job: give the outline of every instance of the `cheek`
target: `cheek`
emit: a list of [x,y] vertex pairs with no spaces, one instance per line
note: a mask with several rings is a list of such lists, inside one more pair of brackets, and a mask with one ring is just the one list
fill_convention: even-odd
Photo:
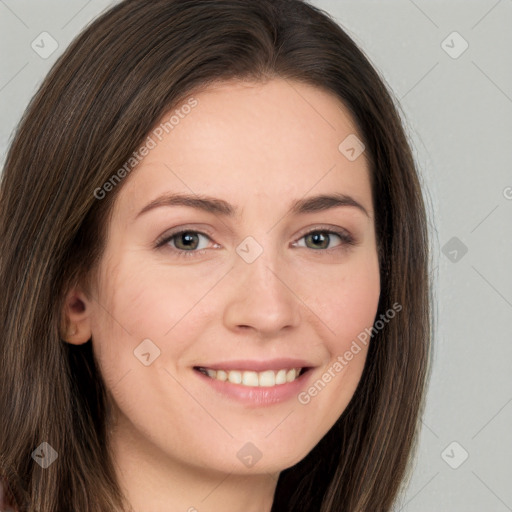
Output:
[[[176,366],[201,331],[201,325],[191,322],[194,313],[189,310],[200,298],[198,287],[187,287],[183,278],[171,279],[162,275],[162,271],[129,258],[104,272],[104,288],[100,292],[93,316],[92,328],[94,351],[99,363],[101,374],[117,405],[125,415],[136,421],[141,429],[148,427],[143,420],[157,410],[173,410],[173,421],[184,421],[188,413],[192,415],[189,397],[180,395],[178,387],[173,401],[165,402],[163,393],[152,393],[156,386],[160,390],[172,387],[174,382],[165,369],[174,375]],[[149,354],[149,365],[143,364],[148,360],[145,354]]]
[[353,340],[367,328],[372,326],[377,312],[380,293],[380,286],[378,270],[368,271],[360,274],[355,272],[345,277],[341,285],[343,289],[339,292],[337,302],[335,297],[331,297],[332,311],[334,330],[337,334],[333,343],[337,353],[346,351]]
[[364,367],[371,338],[368,334],[374,324],[380,295],[380,276],[377,258],[372,256],[366,260],[342,269],[337,274],[331,274],[329,282],[326,278],[323,280],[325,293],[316,295],[313,310],[317,313],[325,327],[324,344],[328,357],[314,380],[299,401],[327,431],[338,418],[350,401],[360,380]]
[[338,355],[348,349],[352,341],[367,328],[372,326],[377,312],[380,293],[380,275],[377,255],[371,251],[365,256],[349,263],[327,271],[311,273],[304,287],[306,303],[318,317],[325,329],[327,347],[332,356]]
[[215,282],[212,275],[197,277],[192,281],[180,274],[163,271],[161,267],[138,261],[135,254],[133,258],[126,258],[113,268],[106,268],[103,277],[104,286],[100,292],[92,320],[93,343],[106,380],[115,382],[131,369],[138,370],[142,365],[136,354],[143,341],[152,355],[159,354],[152,364],[153,368],[164,367],[173,368],[179,361],[181,355],[201,333],[202,325],[196,310],[201,310],[201,297],[205,295],[205,291],[214,286]]

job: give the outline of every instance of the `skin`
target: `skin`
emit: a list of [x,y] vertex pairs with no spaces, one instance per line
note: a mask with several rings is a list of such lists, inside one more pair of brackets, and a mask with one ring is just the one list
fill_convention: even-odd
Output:
[[[359,382],[367,354],[366,346],[306,405],[299,403],[296,396],[286,402],[262,407],[246,406],[218,393],[198,377],[192,366],[236,359],[264,360],[291,356],[309,361],[315,367],[307,382],[313,383],[347,351],[359,333],[372,326],[381,292],[368,164],[364,154],[350,162],[337,148],[347,136],[357,132],[347,111],[335,96],[309,85],[277,79],[263,83],[224,82],[194,95],[199,104],[168,133],[125,180],[114,205],[105,252],[99,266],[98,284],[88,297],[79,287],[69,291],[65,313],[66,325],[77,333],[65,336],[69,343],[81,344],[91,339],[101,372],[115,403],[111,445],[121,485],[134,511],[154,512],[164,510],[209,512],[270,511],[279,472],[297,463],[309,453],[345,410]],[[164,192],[203,194],[223,199],[241,210],[239,217],[229,218],[184,206],[160,207],[135,217],[143,207]],[[369,215],[350,205],[306,214],[286,214],[293,200],[333,191],[349,195],[364,207]],[[188,247],[181,236],[155,250],[158,238],[180,227],[212,234],[196,235],[188,250],[197,254],[179,257]],[[150,366],[144,366],[132,353],[148,337],[161,352]],[[249,235],[264,249],[261,255],[249,265],[235,249]],[[236,454],[249,441],[263,454],[256,464],[247,468]],[[350,246],[335,235],[324,234],[326,227],[348,231],[357,242]],[[316,240],[304,235],[317,228],[327,240]]]

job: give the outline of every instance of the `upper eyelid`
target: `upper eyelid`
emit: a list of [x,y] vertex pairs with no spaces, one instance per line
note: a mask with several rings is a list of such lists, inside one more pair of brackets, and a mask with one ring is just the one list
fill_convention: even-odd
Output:
[[207,230],[203,228],[190,228],[184,227],[186,228],[176,228],[176,231],[172,230],[169,232],[167,232],[160,236],[155,243],[156,247],[175,237],[183,233],[190,232],[199,234],[208,237],[212,241],[213,234]]
[[[189,227],[182,227],[176,228],[176,231],[171,231],[170,233],[162,235],[157,241],[155,245],[159,246],[167,242],[171,239],[183,233],[190,232],[205,236],[210,239],[211,242],[214,242],[212,233],[208,229]],[[317,225],[310,228],[304,228],[294,239],[294,243],[313,232],[328,232],[335,235],[340,236],[337,232],[346,233],[347,236],[353,240],[355,239],[351,232],[345,228],[326,225]],[[188,251],[191,252],[199,252],[197,251]],[[181,249],[177,249],[175,250],[181,251]]]

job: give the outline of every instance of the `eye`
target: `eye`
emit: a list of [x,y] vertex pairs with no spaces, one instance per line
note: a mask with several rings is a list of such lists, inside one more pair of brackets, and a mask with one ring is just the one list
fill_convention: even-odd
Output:
[[[333,236],[340,240],[338,246],[353,245],[355,242],[352,236],[347,232],[343,230],[338,231],[327,229],[315,229],[302,236],[299,240],[305,239],[305,244],[300,246],[309,248],[315,250],[327,250],[336,248],[334,247],[329,247]],[[308,243],[312,244],[312,248],[309,244]]]
[[[154,244],[157,249],[165,246],[178,256],[191,257],[200,255],[205,253],[208,247],[208,241],[212,240],[210,235],[202,232],[188,229],[182,230],[165,235]],[[295,243],[294,245],[311,249],[315,251],[326,252],[333,250],[342,250],[348,246],[355,245],[355,240],[347,231],[317,228],[306,233],[298,241],[305,240],[304,244]],[[339,239],[337,246],[331,247],[332,237]],[[220,247],[219,244],[215,244],[215,248]]]
[[201,254],[205,252],[205,246],[199,247],[201,244],[201,238],[211,240],[210,236],[202,232],[191,230],[184,230],[164,236],[164,238],[156,242],[156,247],[159,248],[165,246],[169,246],[172,251],[177,253],[180,256],[191,256],[199,253]]

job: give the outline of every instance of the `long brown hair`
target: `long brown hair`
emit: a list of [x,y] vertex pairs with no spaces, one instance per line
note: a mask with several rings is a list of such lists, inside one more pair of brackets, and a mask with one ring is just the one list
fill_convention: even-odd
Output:
[[[363,374],[351,402],[336,423],[305,458],[279,475],[272,512],[389,511],[404,482],[415,447],[429,374],[431,328],[427,222],[420,184],[411,151],[396,106],[383,80],[353,41],[325,12],[299,0],[124,0],[103,14],[75,39],[53,67],[25,112],[7,156],[0,187],[0,353],[0,473],[19,510],[46,512],[122,510],[125,504],[115,477],[112,458],[108,450],[105,418],[107,394],[89,342],[79,346],[64,343],[59,332],[64,296],[73,284],[89,282],[103,251],[109,214],[122,181],[99,201],[93,192],[104,185],[142,144],[157,120],[192,93],[216,81],[233,79],[263,81],[276,77],[310,84],[335,94],[352,114],[370,164],[381,277],[381,295],[376,319],[399,303],[403,310],[372,337]],[[44,441],[58,453],[58,462],[43,470],[30,455]]]

